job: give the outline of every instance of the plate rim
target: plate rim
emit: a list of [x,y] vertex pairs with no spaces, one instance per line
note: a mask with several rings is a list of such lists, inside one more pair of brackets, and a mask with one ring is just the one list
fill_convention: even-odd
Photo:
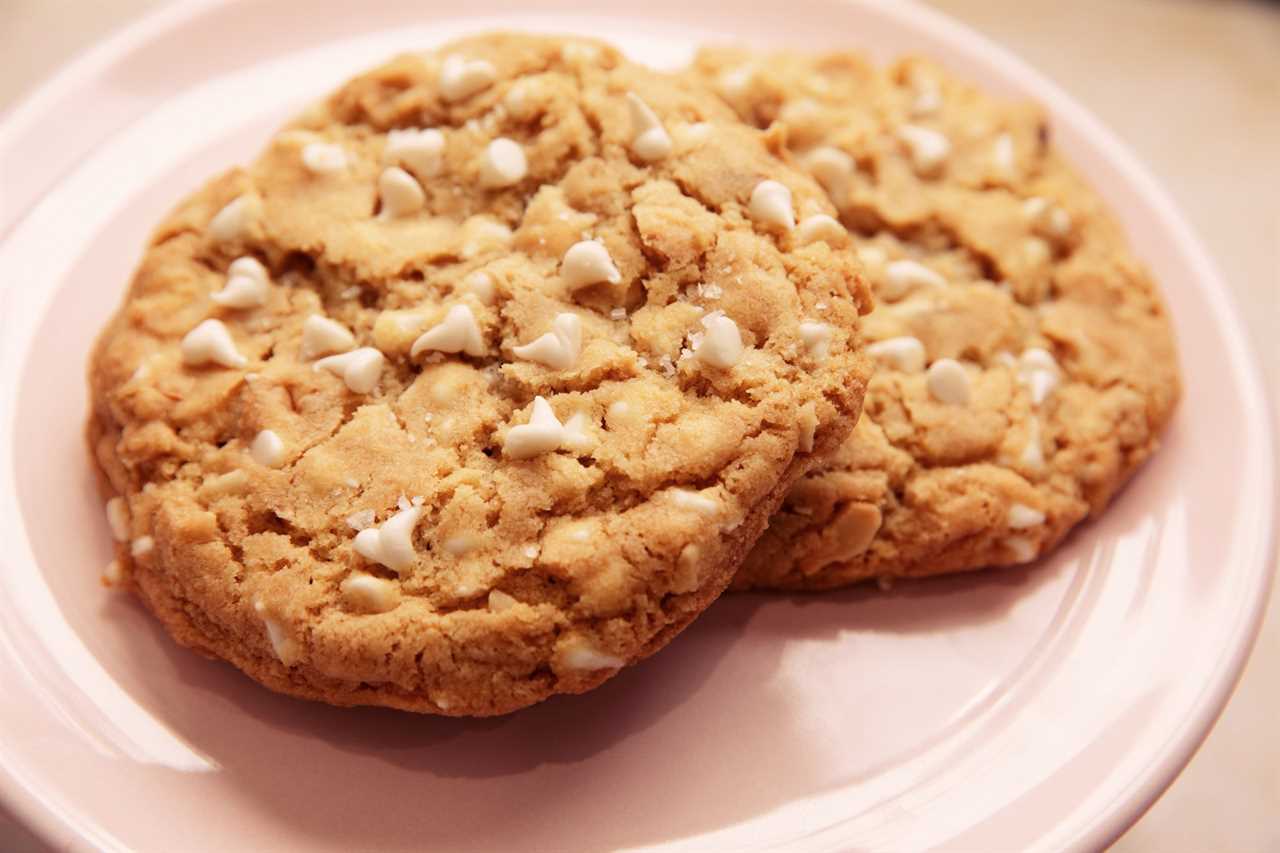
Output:
[[[1258,471],[1261,493],[1269,497],[1272,509],[1280,505],[1280,473],[1277,469],[1276,440],[1271,428],[1278,415],[1261,372],[1256,345],[1242,321],[1238,300],[1223,278],[1206,247],[1165,190],[1142,161],[1081,103],[1011,50],[960,21],[917,0],[831,0],[848,5],[875,8],[876,14],[897,19],[906,29],[923,29],[1032,89],[1108,163],[1121,171],[1160,227],[1175,239],[1192,267],[1191,275],[1213,312],[1215,324],[1240,333],[1228,338],[1227,364],[1240,392],[1249,444],[1260,452]],[[1176,779],[1202,745],[1230,699],[1256,643],[1270,597],[1278,550],[1277,519],[1270,511],[1249,574],[1256,577],[1254,595],[1235,627],[1230,648],[1224,648],[1212,678],[1206,681],[1179,728],[1170,732],[1168,748],[1148,762],[1128,790],[1114,800],[1104,816],[1066,842],[1070,849],[1097,849],[1111,844],[1143,816]],[[124,57],[134,47],[207,10],[224,4],[227,0],[176,0],[122,22],[93,45],[80,51],[24,92],[0,117],[0,152],[21,130],[48,120],[48,107]],[[40,840],[61,848],[78,849],[90,843],[86,833],[24,782],[0,749],[0,804]],[[5,222],[0,221],[0,243],[9,237],[63,174],[57,174]],[[0,297],[14,284],[0,284]]]

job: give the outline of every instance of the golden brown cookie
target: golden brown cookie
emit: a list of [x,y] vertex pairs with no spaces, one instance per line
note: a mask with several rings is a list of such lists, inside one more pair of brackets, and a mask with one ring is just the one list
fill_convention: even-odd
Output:
[[156,231],[122,307],[100,339],[91,363],[93,453],[114,495],[108,509],[120,544],[111,579],[136,591],[180,643],[228,661],[278,691],[343,705],[372,704],[450,715],[495,714],[592,687],[664,645],[720,593],[790,486],[818,455],[838,447],[858,414],[869,369],[857,331],[870,296],[842,230],[811,234],[802,223],[835,212],[817,184],[770,153],[780,142],[744,125],[711,94],[633,66],[603,43],[501,34],[469,39],[424,55],[405,56],[351,81],[278,134],[253,166],[221,176],[188,199]]
[[794,489],[734,583],[740,588],[821,589],[877,577],[916,576],[1027,562],[1048,551],[1079,521],[1101,511],[1137,466],[1154,451],[1179,395],[1179,379],[1170,321],[1152,280],[1128,250],[1123,233],[1098,197],[1052,149],[1048,121],[1034,105],[1003,102],[955,79],[930,62],[906,59],[881,70],[852,55],[763,55],[719,48],[700,54],[690,75],[711,86],[750,123],[785,133],[792,155],[825,186],[867,267],[878,307],[865,321],[868,349],[879,363],[858,428],[832,461],[813,470]]

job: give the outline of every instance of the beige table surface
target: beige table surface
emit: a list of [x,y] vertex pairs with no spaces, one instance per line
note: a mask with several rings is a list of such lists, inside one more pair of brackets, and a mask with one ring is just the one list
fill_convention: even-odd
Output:
[[[1206,243],[1237,296],[1261,358],[1274,401],[1280,394],[1280,3],[1240,0],[933,0],[933,4],[1001,41],[1065,87],[1132,146],[1170,190]],[[1239,688],[1214,731],[1185,772],[1155,806],[1113,849],[1124,853],[1200,851],[1280,851],[1280,589],[1276,587],[1268,620]],[[90,43],[163,0],[0,0],[0,111]],[[41,851],[43,847],[0,813],[0,851]]]

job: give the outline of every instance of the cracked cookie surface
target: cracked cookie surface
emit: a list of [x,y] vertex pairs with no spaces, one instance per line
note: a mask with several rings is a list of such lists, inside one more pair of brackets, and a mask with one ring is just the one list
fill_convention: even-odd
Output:
[[109,580],[134,590],[182,644],[227,660],[272,689],[338,704],[376,704],[451,715],[504,713],[558,693],[585,691],[665,644],[720,593],[790,486],[818,455],[834,451],[857,416],[870,367],[858,333],[871,299],[843,231],[794,225],[836,214],[817,183],[775,157],[781,140],[745,126],[711,94],[629,64],[605,44],[571,39],[494,35],[399,59],[354,79],[278,133],[254,165],[222,175],[184,202],[155,232],[122,306],[92,356],[90,443],[109,490],[118,554]]
[[737,49],[705,49],[688,73],[712,88],[750,124],[783,127],[793,156],[823,184],[865,263],[878,306],[865,322],[868,350],[878,362],[860,424],[829,463],[817,466],[794,488],[734,582],[740,588],[822,589],[874,578],[925,575],[1028,562],[1052,549],[1075,524],[1103,510],[1114,493],[1153,451],[1179,397],[1179,375],[1170,321],[1153,281],[1128,250],[1123,233],[1095,192],[1053,151],[1046,117],[1033,105],[998,101],[925,60],[907,59],[879,69],[853,54],[763,55]]

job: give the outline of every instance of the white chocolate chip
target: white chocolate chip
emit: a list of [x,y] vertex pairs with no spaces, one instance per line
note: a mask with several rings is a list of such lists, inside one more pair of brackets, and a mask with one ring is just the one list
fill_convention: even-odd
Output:
[[564,254],[560,270],[561,278],[570,290],[574,290],[600,283],[618,284],[621,280],[621,275],[611,258],[606,247],[601,242],[585,240],[573,244]]
[[783,103],[778,113],[777,120],[787,125],[797,136],[808,135],[821,132],[821,128],[817,126],[821,119],[822,108],[813,98],[801,97]]
[[798,242],[803,245],[818,241],[825,242],[833,246],[841,245],[848,237],[846,229],[834,218],[826,214],[814,214],[803,219],[798,226],[796,234]]
[[820,362],[825,361],[829,354],[830,345],[832,338],[832,329],[830,325],[817,321],[807,320],[799,323],[799,334],[809,356]]
[[1023,253],[1027,263],[1033,266],[1039,266],[1048,263],[1052,256],[1052,250],[1049,243],[1039,237],[1031,237],[1026,239],[1023,245]]
[[796,226],[792,204],[792,194],[789,188],[777,181],[765,180],[758,183],[752,191],[749,206],[749,213],[752,219],[763,225],[790,231]]
[[971,393],[968,374],[958,361],[948,358],[942,358],[931,364],[926,373],[926,385],[930,394],[940,402],[951,405],[965,405],[970,401]]
[[344,382],[352,392],[366,394],[372,392],[377,386],[385,358],[379,350],[371,347],[363,347],[352,351],[337,355],[332,355],[315,362],[314,369],[327,371],[342,378]]
[[355,347],[356,341],[353,335],[346,327],[327,317],[313,314],[304,321],[301,340],[300,357],[304,360],[311,360],[320,356],[349,351]]
[[503,98],[503,105],[512,116],[519,119],[525,116],[531,105],[530,100],[532,94],[530,90],[534,88],[534,84],[527,79],[515,81],[509,88]]
[[345,170],[347,166],[347,156],[345,150],[339,145],[328,143],[313,142],[304,146],[301,153],[301,158],[304,165],[310,172],[319,175],[333,174]]
[[832,197],[838,196],[847,185],[855,170],[855,163],[851,156],[839,149],[829,146],[820,146],[806,153],[801,160],[804,166]]
[[1025,529],[1043,524],[1046,518],[1045,513],[1022,503],[1014,503],[1009,507],[1007,518],[1007,526],[1013,529]]
[[489,305],[493,304],[495,291],[493,278],[489,273],[482,271],[474,271],[466,276],[463,280],[463,286],[479,300],[482,304]]
[[700,584],[699,570],[702,554],[701,548],[695,543],[689,543],[682,548],[676,562],[676,572],[672,579],[672,590],[676,592],[690,592],[699,588]]
[[214,319],[206,319],[185,335],[180,346],[184,364],[192,366],[215,364],[227,367],[243,367],[248,360],[238,352],[227,328],[221,321]]
[[[289,666],[296,662],[300,659],[302,650],[297,642],[289,636],[283,625],[275,619],[263,615],[263,620],[269,641],[276,656],[284,665]],[[255,604],[255,609],[260,615],[264,613],[264,606],[259,602]]]
[[748,63],[733,69],[729,69],[721,74],[718,79],[718,83],[721,90],[725,95],[731,98],[738,98],[744,96],[755,76],[757,70],[754,65]]
[[918,87],[911,106],[911,113],[915,116],[926,116],[936,112],[942,107],[942,94],[935,84],[927,83]]
[[426,350],[448,353],[464,353],[471,356],[484,356],[487,352],[487,348],[475,317],[470,307],[466,305],[455,305],[447,312],[443,321],[429,329],[416,339],[411,348],[410,354],[413,358]]
[[1028,388],[1033,405],[1039,406],[1049,397],[1056,388],[1060,381],[1057,375],[1042,371],[1037,371],[1026,375],[1024,382]]
[[511,427],[508,431],[504,442],[503,451],[505,456],[519,460],[527,459],[559,449],[564,440],[564,427],[556,417],[547,400],[541,396],[536,396],[533,402],[529,423]]
[[804,404],[797,413],[796,421],[799,431],[798,449],[802,452],[807,453],[812,452],[814,448],[814,441],[818,425],[817,410],[812,400]]
[[388,132],[386,145],[383,152],[383,161],[389,164],[402,166],[420,179],[434,177],[441,171],[445,146],[445,139],[443,133],[436,129],[426,129],[408,128]]
[[573,670],[594,670],[620,668],[625,665],[625,661],[615,656],[603,653],[584,641],[580,641],[571,644],[564,650],[562,660],[564,667]]
[[865,266],[872,267],[876,267],[884,265],[888,260],[886,252],[881,248],[874,246],[862,246],[857,248],[856,253],[859,259]]
[[377,527],[367,527],[356,535],[353,545],[357,553],[369,560],[380,564],[402,575],[412,566],[416,556],[413,546],[413,534],[417,523],[424,511],[422,506],[411,506],[401,510]]
[[129,537],[129,508],[123,497],[117,496],[106,501],[106,516],[113,538],[118,542],[125,542]]
[[442,543],[443,550],[454,556],[462,556],[476,549],[479,545],[479,541],[477,537],[469,533],[463,533],[457,535],[445,538]]
[[439,81],[440,94],[446,102],[458,102],[491,86],[497,78],[496,70],[492,64],[484,60],[468,60],[457,54],[446,57],[442,65]]
[[564,423],[564,429],[561,447],[565,450],[580,456],[588,455],[596,446],[598,442],[588,431],[589,417],[585,412],[577,412]]
[[899,371],[910,373],[917,373],[925,370],[926,354],[924,345],[919,339],[912,336],[900,336],[869,344],[866,349],[869,355]]
[[354,572],[340,583],[340,590],[347,604],[357,610],[374,613],[388,612],[399,606],[400,596],[399,589],[393,581],[373,576],[363,572]]
[[250,455],[255,462],[266,467],[275,467],[281,464],[285,458],[285,447],[283,442],[275,432],[269,429],[264,429],[257,434],[250,445]]
[[944,287],[947,281],[938,273],[917,261],[906,259],[891,261],[886,267],[882,285],[883,296],[889,299],[899,299],[918,287]]
[[227,308],[236,309],[244,309],[261,306],[266,302],[269,294],[269,286],[266,280],[244,276],[229,277],[222,289],[209,296],[214,303]]
[[630,144],[630,149],[642,162],[651,163],[664,159],[670,154],[673,146],[671,138],[652,109],[638,96],[633,92],[628,92],[626,96],[630,114],[632,138]]
[[552,325],[552,330],[542,335],[527,345],[514,347],[512,352],[519,358],[536,362],[556,370],[566,370],[572,368],[580,355],[582,343],[581,321],[577,315],[566,312],[555,315]]
[[711,515],[717,513],[722,508],[719,500],[709,497],[702,493],[683,489],[675,488],[670,491],[673,502],[677,507],[694,511],[704,515]]
[[[1070,235],[1072,224],[1071,215],[1064,209],[1055,205],[1051,205],[1047,199],[1039,196],[1033,196],[1024,200],[1022,207],[1023,214],[1033,225],[1059,240],[1064,239]],[[1030,254],[1040,255],[1039,250],[1029,250]]]
[[1049,233],[1054,236],[1060,238],[1066,238],[1070,233],[1072,224],[1070,215],[1067,211],[1060,207],[1053,207],[1049,214],[1047,226]]
[[421,186],[413,176],[402,168],[393,166],[383,170],[378,179],[379,196],[381,200],[381,207],[379,218],[384,219],[404,217],[420,212],[425,205],[425,195]]
[[1009,536],[1002,541],[1002,545],[1012,553],[1017,563],[1028,563],[1036,558],[1038,550],[1036,543],[1027,537],[1017,536]]
[[1018,362],[1018,381],[1028,388],[1033,405],[1039,406],[1050,396],[1061,382],[1061,371],[1052,354],[1042,348],[1034,347],[1024,350]]
[[154,549],[154,539],[149,535],[145,535],[132,540],[130,550],[131,556],[136,559],[144,557],[151,553]]
[[523,179],[527,173],[527,161],[525,153],[519,144],[510,139],[502,137],[491,141],[486,148],[482,163],[480,176],[482,185],[492,188],[500,188],[514,185]]
[[248,196],[239,196],[231,201],[218,212],[209,223],[208,232],[215,241],[222,242],[229,242],[244,237],[247,233],[252,214],[253,200]]
[[1033,370],[1041,370],[1055,373],[1059,372],[1058,364],[1052,354],[1040,347],[1032,347],[1024,350],[1020,358],[1020,365],[1022,369]]
[[122,563],[117,559],[112,559],[107,565],[102,576],[103,581],[109,586],[115,587],[120,585],[124,579],[124,573]]
[[898,138],[908,148],[913,166],[918,173],[926,177],[937,173],[945,163],[950,154],[951,146],[946,136],[937,131],[916,125],[907,124],[900,127],[897,132]]
[[1020,464],[1033,469],[1042,469],[1045,464],[1045,459],[1041,445],[1041,425],[1038,417],[1032,417],[1028,422],[1028,435],[1027,442],[1019,458]]
[[733,367],[745,352],[739,329],[735,322],[721,311],[715,311],[702,318],[701,323],[706,330],[693,346],[693,355],[698,361],[716,368],[727,369]]
[[236,309],[242,309],[260,306],[266,302],[269,292],[270,279],[267,270],[257,259],[250,256],[245,256],[234,260],[229,267],[227,279],[222,289],[210,296],[211,300],[221,306]]
[[506,593],[496,589],[490,591],[487,600],[488,608],[491,612],[498,613],[507,611],[518,604],[518,600]]
[[992,159],[996,169],[1004,177],[1011,178],[1015,176],[1016,165],[1014,143],[1012,135],[1008,133],[1002,133],[993,143]]

